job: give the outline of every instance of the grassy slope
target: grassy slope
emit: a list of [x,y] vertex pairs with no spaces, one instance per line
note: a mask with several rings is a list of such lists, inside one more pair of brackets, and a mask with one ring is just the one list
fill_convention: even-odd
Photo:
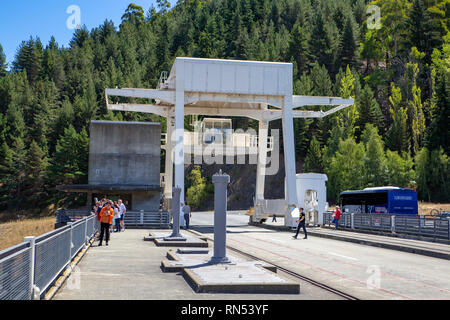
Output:
[[28,220],[8,222],[9,223],[0,224],[0,250],[3,250],[12,246],[19,244],[23,242],[25,237],[30,236],[38,236],[46,233],[50,231],[54,230],[54,226],[56,221],[54,217],[47,217],[45,218]]

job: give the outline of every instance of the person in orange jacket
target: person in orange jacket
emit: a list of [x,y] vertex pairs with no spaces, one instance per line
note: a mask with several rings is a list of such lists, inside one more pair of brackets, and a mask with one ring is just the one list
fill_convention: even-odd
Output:
[[101,229],[99,246],[102,246],[102,242],[104,237],[105,237],[106,244],[108,247],[108,243],[110,239],[110,225],[112,224],[112,220],[114,215],[114,212],[109,202],[107,202],[100,212],[99,217],[99,218],[101,225]]

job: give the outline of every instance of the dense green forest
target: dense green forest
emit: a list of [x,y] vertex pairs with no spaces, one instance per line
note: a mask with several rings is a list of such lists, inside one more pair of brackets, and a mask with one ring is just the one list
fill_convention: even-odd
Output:
[[[89,132],[89,122],[93,119],[133,121],[161,121],[165,128],[164,120],[156,116],[107,111],[103,89],[118,87],[155,88],[162,71],[169,71],[176,56],[292,62],[294,66],[294,95],[306,95],[355,97],[355,105],[325,119],[295,119],[296,156],[304,162],[303,172],[324,172],[329,176],[328,191],[331,202],[343,190],[386,185],[417,188],[420,200],[450,202],[449,134],[450,49],[449,0],[257,0],[180,0],[172,9],[168,1],[158,0],[157,7],[145,8],[130,4],[119,27],[108,21],[90,31],[84,27],[75,31],[69,47],[61,47],[54,38],[47,44],[34,37],[22,42],[9,69],[0,45],[0,211],[38,210],[51,205],[73,205],[86,202],[77,195],[62,194],[56,191],[56,184],[87,183]],[[366,10],[370,5],[377,5],[381,13],[380,28],[370,28],[371,13]],[[234,119],[242,126],[255,126],[251,120]],[[281,127],[281,122],[273,122],[271,128]]]

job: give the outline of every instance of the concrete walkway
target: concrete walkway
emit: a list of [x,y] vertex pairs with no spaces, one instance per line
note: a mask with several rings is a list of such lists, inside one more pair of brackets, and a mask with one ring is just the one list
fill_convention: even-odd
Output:
[[109,246],[98,247],[95,242],[77,266],[74,271],[53,299],[58,300],[202,300],[242,300],[255,299],[268,300],[272,299],[281,300],[326,299],[341,299],[334,295],[314,287],[307,283],[301,282],[301,294],[222,294],[196,293],[179,273],[163,273],[160,267],[162,261],[166,256],[168,248],[154,246],[153,242],[143,241],[144,236],[149,236],[149,230],[128,230],[119,234],[113,233]]

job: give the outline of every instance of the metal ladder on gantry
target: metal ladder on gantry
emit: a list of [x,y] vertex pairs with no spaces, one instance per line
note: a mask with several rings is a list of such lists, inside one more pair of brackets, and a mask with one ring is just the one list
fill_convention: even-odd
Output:
[[[354,104],[354,100],[335,97],[293,96],[293,64],[286,63],[190,58],[177,57],[169,75],[163,74],[157,89],[118,88],[105,90],[107,108],[111,110],[150,113],[158,115],[167,119],[167,127],[166,154],[174,156],[166,156],[164,180],[164,194],[167,199],[171,199],[173,185],[181,188],[181,201],[184,201],[184,159],[185,147],[184,116],[190,115],[240,117],[247,117],[259,121],[257,177],[255,199],[264,199],[264,186],[266,171],[268,131],[270,121],[282,119],[286,181],[285,198],[288,204],[297,204],[294,133],[293,118],[322,118]],[[109,103],[110,96],[148,99],[148,104],[126,103]],[[327,112],[296,110],[303,106],[336,106]],[[286,208],[285,226],[293,226],[293,219]]]

